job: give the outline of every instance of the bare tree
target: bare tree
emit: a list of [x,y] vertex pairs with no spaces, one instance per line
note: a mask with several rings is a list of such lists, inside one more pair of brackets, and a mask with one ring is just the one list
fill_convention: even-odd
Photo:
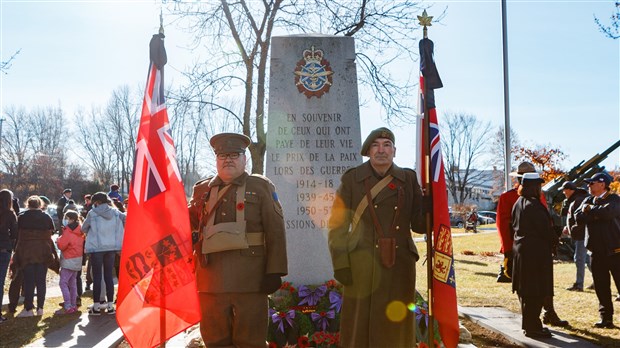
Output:
[[0,61],[0,73],[8,74],[8,70],[9,70],[11,66],[13,61],[16,57],[21,51],[21,49],[20,49],[14,53],[10,58],[5,61]]
[[65,167],[65,160],[66,144],[63,140],[64,114],[60,107],[39,108],[29,111],[11,106],[4,110],[7,123],[3,130],[2,148],[0,158],[5,178],[4,184],[11,188],[18,197],[22,197],[32,194],[55,196],[62,188],[62,183],[66,174]]
[[26,110],[22,107],[8,106],[4,111],[6,117],[3,127],[2,139],[0,139],[2,146],[0,153],[0,159],[3,169],[3,184],[12,189],[15,194],[19,197],[27,191],[26,183],[22,182],[20,178],[24,178],[30,169],[33,154],[30,150],[33,142],[33,134],[24,123],[28,117]]
[[[491,195],[494,197],[505,190],[504,176],[505,146],[505,126],[499,126],[493,133],[490,138],[490,142],[488,147],[488,151],[490,155],[489,162],[493,169],[492,175],[493,185],[491,191]],[[510,132],[510,158],[513,165],[516,161],[515,152],[519,145],[519,141],[517,133],[511,127]]]
[[[361,68],[360,82],[373,88],[376,98],[385,108],[388,121],[411,121],[413,113],[410,96],[415,85],[409,82],[408,78],[401,79],[390,75],[388,67],[392,64],[412,63],[415,59],[417,19],[420,9],[413,0],[389,1],[364,0],[355,3],[347,1],[305,0],[221,1],[190,3],[175,1],[175,13],[178,17],[178,23],[197,38],[193,44],[196,51],[203,48],[203,63],[196,64],[186,74],[190,81],[186,89],[187,100],[205,105],[213,110],[220,110],[229,115],[235,127],[253,139],[250,149],[252,157],[252,173],[262,173],[264,169],[264,157],[266,149],[265,110],[267,94],[268,58],[272,35],[277,30],[294,33],[320,32],[357,37],[358,61]],[[223,104],[221,97],[235,91],[243,91],[242,112],[239,113]]]
[[116,161],[116,157],[109,139],[109,131],[102,122],[104,114],[99,107],[93,106],[88,113],[81,109],[77,111],[76,116],[82,122],[77,122],[78,131],[83,140],[83,148],[86,154],[87,160],[85,161],[93,172],[93,179],[102,185],[109,184],[114,177]]
[[[105,128],[111,148],[115,156],[115,160],[113,163],[113,181],[119,185],[122,192],[129,188],[133,165],[136,140],[136,132],[138,128],[140,120],[139,115],[139,110],[141,106],[141,97],[139,93],[131,93],[129,86],[125,85],[114,90],[105,111],[101,126]],[[106,184],[111,184],[111,182],[106,182]]]
[[442,123],[441,128],[442,150],[446,167],[446,177],[448,189],[454,200],[458,204],[464,203],[466,199],[470,197],[472,185],[482,184],[483,172],[475,168],[475,166],[482,165],[482,157],[487,147],[486,141],[491,131],[491,126],[489,122],[483,122],[477,119],[476,116],[467,114],[447,113]]
[[594,17],[595,22],[598,26],[600,31],[604,33],[608,38],[616,39],[620,38],[620,1],[615,1],[615,11],[610,17],[611,25],[606,25],[601,22],[598,17]]

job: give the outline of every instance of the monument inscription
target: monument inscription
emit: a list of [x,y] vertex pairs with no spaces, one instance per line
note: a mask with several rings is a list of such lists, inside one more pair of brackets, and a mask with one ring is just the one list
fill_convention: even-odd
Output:
[[286,280],[299,284],[317,284],[333,278],[333,274],[327,242],[327,228],[329,216],[341,175],[349,168],[362,162],[359,152],[361,144],[354,45],[353,38],[320,35],[302,36],[274,37],[272,43],[269,111],[266,168],[265,173],[277,187],[284,209],[289,262],[289,275]]

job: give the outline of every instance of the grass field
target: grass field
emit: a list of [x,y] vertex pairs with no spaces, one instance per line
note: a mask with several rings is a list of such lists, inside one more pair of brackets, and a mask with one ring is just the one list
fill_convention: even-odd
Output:
[[[462,306],[488,306],[503,307],[516,313],[520,313],[517,295],[512,293],[510,284],[496,282],[496,276],[503,257],[499,252],[499,239],[494,229],[490,227],[483,228],[481,233],[453,237],[458,304]],[[573,284],[575,277],[575,265],[571,262],[559,262],[554,265],[555,301],[555,308],[561,318],[570,321],[570,328],[553,328],[556,330],[580,337],[605,347],[620,347],[620,329],[593,329],[592,324],[598,320],[598,303],[594,290],[586,290],[581,293],[571,292],[564,289]],[[77,314],[62,316],[52,316],[62,298],[58,297],[46,299],[43,317],[26,318],[8,321],[0,325],[0,347],[19,347],[32,342],[61,327],[77,320]],[[417,265],[417,289],[426,297],[426,267],[424,263],[426,252],[426,243],[417,243],[421,258]],[[82,311],[86,311],[86,306],[93,303],[89,291],[84,298]],[[587,270],[585,284],[592,284],[591,274]],[[614,302],[616,313],[620,313],[620,302]],[[615,325],[620,325],[619,315],[615,314]],[[464,231],[456,229],[452,232],[458,234]],[[8,280],[5,289],[5,300],[8,287]],[[4,305],[3,313],[7,310]]]
[[[468,306],[503,307],[516,313],[520,313],[517,295],[512,293],[510,283],[497,283],[496,279],[503,256],[498,252],[500,244],[498,234],[490,227],[480,233],[453,237],[453,244],[457,290],[457,301],[460,306]],[[571,262],[557,262],[554,266],[554,306],[559,316],[564,320],[568,320],[571,326],[567,328],[553,327],[556,330],[580,337],[599,345],[609,347],[620,347],[620,329],[598,329],[591,326],[599,320],[598,309],[598,301],[593,290],[586,290],[580,293],[564,290],[575,282],[575,265]],[[417,289],[426,297],[427,271],[424,263],[426,252],[426,242],[417,243],[421,258],[417,265]],[[614,302],[615,308],[615,324],[619,325],[620,302]],[[586,270],[586,285],[592,284],[592,279],[590,272]],[[453,233],[457,234],[463,230],[454,229]],[[612,292],[615,297],[616,289],[612,286]]]

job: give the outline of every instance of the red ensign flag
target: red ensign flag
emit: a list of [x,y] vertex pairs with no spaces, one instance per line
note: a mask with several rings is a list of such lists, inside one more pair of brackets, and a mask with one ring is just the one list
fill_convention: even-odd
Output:
[[163,40],[163,34],[156,34],[150,42],[150,65],[136,145],[134,169],[130,190],[120,268],[116,319],[131,347],[154,347],[200,321],[199,305],[193,269],[191,234],[186,197],[176,161],[174,147],[163,92],[163,67],[167,60]]
[[433,315],[439,324],[439,332],[444,345],[449,348],[457,347],[459,340],[459,327],[456,292],[456,285],[452,241],[444,167],[441,152],[440,134],[435,107],[434,89],[442,87],[442,83],[433,60],[433,42],[427,38],[420,40],[420,68],[421,72],[420,85],[422,101],[420,105],[426,107],[421,111],[428,120],[429,133],[429,140],[425,139],[420,133],[419,136],[426,141],[430,141],[430,154],[423,153],[426,146],[421,146],[422,151],[420,158],[424,161],[427,155],[430,159],[430,180],[432,196],[433,259],[432,300],[432,305]]

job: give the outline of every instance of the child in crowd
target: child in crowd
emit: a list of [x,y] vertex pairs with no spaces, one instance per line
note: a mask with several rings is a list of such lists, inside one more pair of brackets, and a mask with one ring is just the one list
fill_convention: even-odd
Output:
[[60,273],[60,287],[63,295],[64,303],[63,307],[55,312],[57,315],[68,314],[77,312],[77,291],[76,278],[78,273],[82,267],[82,259],[84,251],[84,235],[81,230],[81,218],[77,211],[69,210],[65,213],[63,222],[63,234],[57,239],[57,246],[62,253],[60,263],[61,268]]

